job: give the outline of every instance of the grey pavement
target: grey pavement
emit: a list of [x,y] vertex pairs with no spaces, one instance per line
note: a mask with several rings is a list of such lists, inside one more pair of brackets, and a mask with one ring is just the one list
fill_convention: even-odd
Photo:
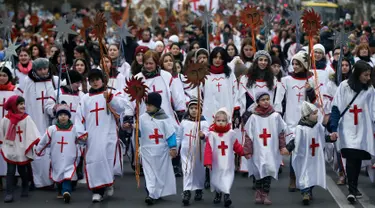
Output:
[[[66,204],[60,199],[56,199],[56,191],[50,191],[38,190],[31,192],[29,198],[20,198],[20,187],[15,194],[15,202],[10,204],[6,204],[0,201],[0,208],[19,208],[23,207],[32,208],[42,208],[46,207],[51,208],[67,207],[78,208],[90,207],[95,208],[115,208],[119,207],[124,208],[138,208],[148,207],[144,202],[145,195],[144,184],[144,178],[141,176],[141,181],[140,188],[137,188],[135,177],[130,167],[129,162],[125,162],[125,172],[123,177],[116,179],[114,196],[110,198],[106,198],[103,202],[96,204],[91,204],[91,193],[84,184],[79,184],[76,191],[72,192],[72,199],[70,204]],[[375,207],[375,201],[373,200],[374,186],[365,175],[361,175],[359,187],[366,197],[354,206],[350,205],[346,202],[345,197],[347,190],[346,186],[337,187],[334,183],[338,178],[327,165],[327,182],[329,191],[318,187],[313,190],[314,198],[309,207],[349,208],[353,207],[360,208],[362,207],[369,208]],[[298,207],[302,207],[301,196],[299,192],[292,193],[288,192],[289,174],[288,159],[285,160],[286,165],[283,169],[283,173],[280,174],[278,181],[272,180],[270,196],[273,203],[270,207],[286,207],[291,208]],[[234,184],[232,188],[231,195],[233,203],[231,207],[235,208],[252,207],[264,207],[267,205],[255,205],[254,200],[254,196],[255,192],[251,189],[252,185],[252,180],[244,177],[240,174],[236,174]],[[177,195],[166,197],[159,201],[151,207],[160,208],[170,208],[183,207],[181,202],[182,184],[182,178],[177,178]],[[214,194],[205,189],[204,194],[204,200],[200,202],[194,202],[192,199],[190,207],[196,208],[225,207],[222,205],[214,205],[212,202]],[[4,198],[4,191],[0,193],[0,199]]]

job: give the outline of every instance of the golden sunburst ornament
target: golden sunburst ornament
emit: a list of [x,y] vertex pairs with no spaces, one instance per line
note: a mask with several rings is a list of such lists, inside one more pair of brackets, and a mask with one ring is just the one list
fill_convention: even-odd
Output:
[[241,21],[244,25],[251,27],[253,30],[259,27],[263,24],[263,18],[264,14],[262,11],[258,10],[256,6],[248,6],[244,9],[242,10],[240,15]]
[[127,88],[126,86],[125,91],[130,97],[130,101],[135,101],[141,102],[146,98],[147,94],[147,90],[148,88],[143,81],[143,79],[142,77],[138,78],[134,76],[130,79],[126,80],[126,82]]
[[320,15],[313,10],[315,9],[310,9],[312,10],[305,10],[302,17],[303,28],[306,33],[310,36],[318,35],[320,30],[322,26],[321,19]]
[[201,84],[204,85],[208,75],[209,75],[208,67],[206,64],[198,63],[192,63],[189,65],[189,69],[184,73],[186,80],[184,83],[189,85],[190,88],[194,88],[200,86]]

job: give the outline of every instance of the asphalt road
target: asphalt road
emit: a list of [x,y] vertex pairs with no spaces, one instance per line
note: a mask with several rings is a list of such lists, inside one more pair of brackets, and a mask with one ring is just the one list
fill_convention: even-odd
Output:
[[[15,202],[8,204],[0,203],[0,208],[35,208],[41,208],[45,207],[52,208],[66,207],[79,208],[91,207],[96,208],[115,208],[119,207],[124,208],[128,207],[135,208],[149,207],[144,202],[145,194],[143,177],[142,176],[140,188],[137,188],[135,178],[128,162],[125,162],[125,173],[123,177],[116,179],[115,186],[115,193],[113,197],[107,198],[101,203],[95,204],[91,203],[91,193],[84,184],[79,184],[76,191],[72,192],[72,199],[70,204],[65,204],[61,199],[57,199],[55,191],[38,190],[31,192],[29,198],[20,198],[20,187],[15,194]],[[373,195],[375,185],[371,184],[367,176],[361,175],[359,187],[365,196],[354,206],[348,204],[345,198],[347,191],[345,186],[339,187],[335,185],[336,175],[327,166],[327,179],[328,191],[318,187],[314,189],[314,198],[309,207],[323,208],[324,207],[334,208],[339,207],[354,207],[361,208],[359,207],[370,208],[375,207],[375,203]],[[272,180],[270,196],[273,203],[271,207],[286,207],[291,208],[303,206],[301,200],[301,196],[299,192],[291,193],[287,190],[289,179],[289,168],[287,164],[283,169],[283,173],[279,177],[278,181]],[[241,208],[246,207],[263,207],[266,205],[255,205],[254,200],[255,191],[251,190],[252,184],[252,180],[237,173],[232,190],[231,196],[233,203],[231,207]],[[170,208],[182,207],[181,199],[182,187],[182,178],[177,178],[177,195],[166,197],[154,204],[153,207]],[[205,189],[204,194],[204,200],[200,202],[191,201],[190,207],[198,208],[223,207],[223,205],[214,205],[212,202],[214,194]],[[0,192],[1,200],[4,196],[4,192]],[[288,164],[287,158],[284,163]]]

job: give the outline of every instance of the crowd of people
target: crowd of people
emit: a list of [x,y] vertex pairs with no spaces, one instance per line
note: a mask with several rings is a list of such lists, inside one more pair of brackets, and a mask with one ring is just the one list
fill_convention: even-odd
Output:
[[[301,191],[303,204],[308,205],[313,197],[313,187],[318,186],[326,188],[326,160],[338,174],[338,185],[348,184],[347,200],[352,203],[363,196],[358,189],[358,177],[362,168],[372,171],[375,154],[374,131],[375,111],[374,100],[375,72],[375,32],[367,22],[356,24],[350,21],[324,23],[319,35],[313,38],[314,63],[310,62],[307,35],[296,36],[295,27],[281,13],[272,23],[270,35],[260,31],[254,42],[246,28],[225,22],[217,25],[214,38],[206,37],[205,26],[191,24],[183,30],[173,33],[172,28],[162,27],[152,30],[130,21],[132,37],[127,37],[126,43],[119,43],[115,36],[105,37],[106,53],[101,53],[97,38],[91,33],[69,36],[69,41],[61,47],[55,44],[55,32],[43,36],[19,32],[15,34],[21,44],[14,62],[1,62],[0,79],[0,143],[1,147],[0,176],[6,178],[4,202],[12,202],[18,178],[22,180],[21,197],[27,197],[29,191],[38,188],[58,188],[57,196],[69,204],[72,192],[79,183],[86,183],[92,194],[92,202],[99,202],[114,194],[115,176],[123,175],[123,155],[130,155],[132,169],[137,170],[136,151],[139,147],[141,169],[146,185],[146,203],[151,206],[161,197],[176,194],[176,177],[183,177],[183,204],[189,206],[193,190],[195,202],[202,200],[204,188],[215,192],[213,202],[228,207],[232,204],[230,193],[236,170],[253,179],[254,201],[258,204],[272,204],[270,193],[272,180],[277,180],[284,164],[282,155],[290,155],[290,192]],[[142,78],[148,89],[147,99],[138,108],[126,92],[127,82],[131,77]],[[204,84],[198,87],[190,87],[184,74],[196,62],[209,71]],[[349,41],[342,48],[333,41],[334,29],[341,28],[350,31]],[[139,128],[135,129],[136,113],[139,113]],[[139,135],[139,145],[135,140],[136,130]]]

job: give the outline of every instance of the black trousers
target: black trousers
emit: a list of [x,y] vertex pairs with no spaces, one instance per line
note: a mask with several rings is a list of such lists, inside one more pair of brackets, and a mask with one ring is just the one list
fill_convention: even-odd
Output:
[[100,194],[101,196],[105,196],[104,195],[106,188],[98,188],[100,189],[96,189],[92,190],[92,193],[95,194]]
[[259,180],[256,180],[255,183],[256,190],[262,190],[266,193],[269,193],[270,191],[270,187],[272,178],[270,176],[266,176],[268,177],[265,177]]
[[357,191],[358,184],[358,180],[361,169],[362,160],[360,159],[346,158],[346,170],[349,189],[349,193],[351,194],[355,194],[358,190]]
[[27,165],[17,165],[9,163],[7,163],[7,167],[6,186],[6,193],[9,194],[13,194],[15,188],[15,184],[16,176],[15,177],[16,171],[16,167],[17,169],[22,181],[22,188],[24,189],[28,189],[28,182],[29,182],[28,178],[29,178],[27,169]]

